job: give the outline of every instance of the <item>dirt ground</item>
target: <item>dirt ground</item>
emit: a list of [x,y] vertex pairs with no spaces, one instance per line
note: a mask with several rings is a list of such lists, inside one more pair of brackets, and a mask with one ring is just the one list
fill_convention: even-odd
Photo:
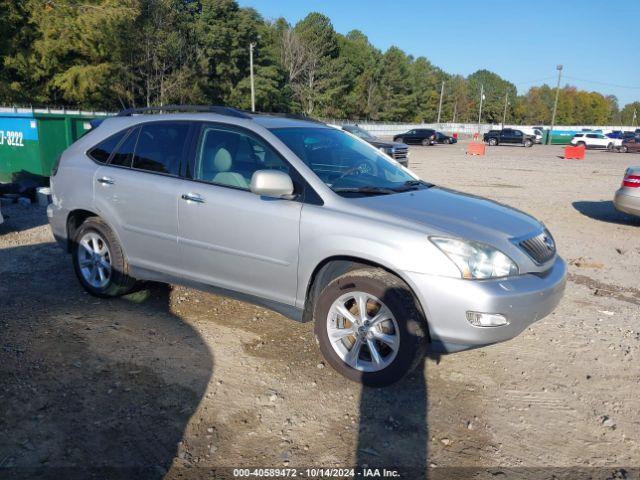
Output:
[[195,478],[233,476],[225,467],[266,468],[351,467],[358,465],[400,468],[404,478],[424,477],[423,469],[433,478],[470,478],[472,470],[450,471],[449,467],[488,468],[488,478],[550,478],[577,478],[578,471],[596,478],[638,478],[640,463],[640,220],[616,212],[610,202],[627,166],[640,163],[640,155],[588,151],[586,161],[564,161],[559,147],[489,147],[485,157],[466,157],[464,144],[411,148],[410,166],[426,181],[498,200],[530,213],[545,222],[554,235],[561,255],[571,264],[566,296],[556,311],[513,340],[487,348],[429,359],[415,375],[390,388],[374,390],[349,382],[324,365],[312,335],[312,324],[298,324],[262,308],[180,287],[154,285],[119,300],[101,300],[85,294],[77,282],[69,259],[52,240],[43,207],[2,204],[5,221],[0,230],[0,478]]

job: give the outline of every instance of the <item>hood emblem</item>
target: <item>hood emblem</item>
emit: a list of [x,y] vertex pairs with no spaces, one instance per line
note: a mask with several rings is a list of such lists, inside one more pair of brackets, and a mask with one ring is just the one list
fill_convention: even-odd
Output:
[[553,251],[555,248],[555,244],[553,240],[550,236],[545,234],[542,239],[545,245],[548,249],[549,251]]

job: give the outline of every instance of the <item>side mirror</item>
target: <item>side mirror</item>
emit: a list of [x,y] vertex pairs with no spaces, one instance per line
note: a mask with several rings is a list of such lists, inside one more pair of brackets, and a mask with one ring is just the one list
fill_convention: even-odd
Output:
[[278,170],[257,170],[252,177],[250,187],[251,192],[257,195],[269,197],[286,199],[290,200],[295,198],[293,182],[291,178],[288,174]]

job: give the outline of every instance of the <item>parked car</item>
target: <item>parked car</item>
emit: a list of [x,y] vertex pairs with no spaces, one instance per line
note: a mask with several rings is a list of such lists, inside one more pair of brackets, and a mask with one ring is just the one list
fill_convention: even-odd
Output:
[[[508,340],[551,312],[559,302],[565,286],[566,264],[557,254],[553,238],[543,224],[527,214],[481,198],[426,183],[372,146],[321,122],[264,114],[253,114],[225,107],[171,107],[130,110],[109,119],[65,150],[51,178],[53,201],[46,209],[54,236],[71,258],[78,280],[87,293],[100,297],[115,297],[131,291],[139,280],[179,283],[250,301],[302,321],[313,321],[320,349],[329,364],[349,379],[376,386],[391,384],[411,371],[428,349],[452,352]],[[148,114],[171,109],[181,113]]]
[[614,205],[617,210],[631,215],[640,216],[640,166],[628,168],[625,172],[621,186],[616,192],[614,198]]
[[640,136],[634,136],[632,137],[623,139],[621,144],[618,150],[623,153],[632,152],[640,152]]
[[342,129],[352,134],[357,136],[380,150],[406,167],[408,167],[408,145],[402,143],[385,141],[374,136],[367,131],[357,125],[343,125]]
[[535,143],[535,136],[526,134],[520,130],[508,128],[500,130],[491,130],[483,135],[483,141],[493,146],[504,144],[519,144],[529,148]]
[[605,149],[612,151],[616,148],[622,146],[622,141],[619,139],[612,139],[601,133],[589,132],[579,132],[574,135],[570,142],[573,146],[583,146],[589,149]]
[[436,132],[436,143],[445,144],[452,144],[457,143],[457,139],[455,137],[446,135],[440,132]]
[[419,144],[425,146],[430,145],[434,145],[436,142],[436,131],[432,129],[413,129],[399,135],[395,135],[393,138],[394,142],[398,142],[408,144]]

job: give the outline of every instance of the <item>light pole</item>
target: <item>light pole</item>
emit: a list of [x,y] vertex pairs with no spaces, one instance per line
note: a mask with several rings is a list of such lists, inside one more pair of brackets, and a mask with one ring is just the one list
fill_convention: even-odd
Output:
[[440,124],[441,114],[443,100],[444,86],[444,80],[441,85],[441,89],[439,105],[437,120],[437,124]]
[[250,56],[250,77],[251,99],[251,111],[255,113],[255,92],[254,79],[253,56],[253,52],[256,44],[252,42],[249,44]]
[[506,121],[506,117],[508,104],[508,90],[505,95],[505,102],[503,116],[502,124],[502,128],[504,129],[504,125]]
[[564,65],[559,64],[555,67],[558,71],[558,78],[555,98],[549,134],[547,140],[547,144],[552,144],[552,133],[554,128],[555,120],[557,109],[559,95],[559,91],[561,80],[561,73]]
[[482,84],[481,86],[480,99],[479,111],[478,124],[478,134],[480,133],[481,119],[482,110],[482,106],[484,98],[484,88]]

